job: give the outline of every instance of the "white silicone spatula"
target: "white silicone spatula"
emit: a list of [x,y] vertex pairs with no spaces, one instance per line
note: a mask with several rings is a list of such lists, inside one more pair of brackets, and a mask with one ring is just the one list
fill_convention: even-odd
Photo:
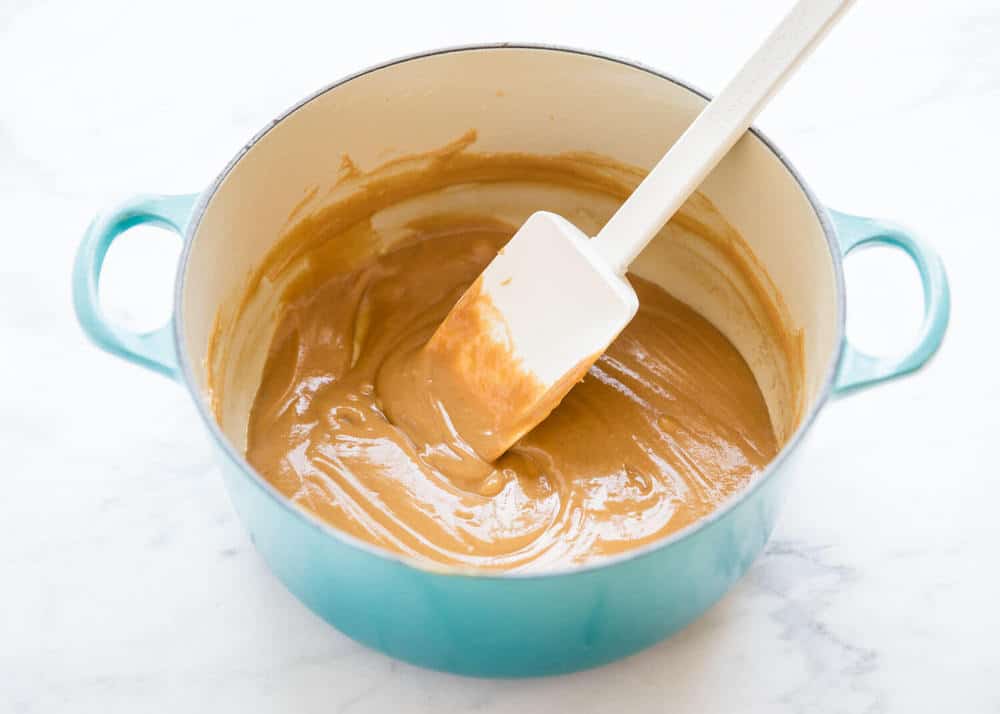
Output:
[[[725,88],[694,121],[594,238],[589,238],[561,216],[539,211],[527,220],[444,321],[430,341],[437,359],[451,360],[466,388],[450,392],[450,399],[474,399],[476,407],[492,411],[489,429],[479,434],[463,434],[481,457],[492,461],[548,414],[631,320],[638,308],[637,296],[624,276],[630,264],[750,126],[751,121],[851,4],[853,0],[800,0]],[[469,404],[442,404],[446,410],[469,411]],[[506,388],[513,380],[522,383],[515,393]],[[502,395],[493,401],[476,396]],[[476,316],[463,314],[476,305]],[[469,325],[475,326],[476,335],[469,335]],[[470,353],[469,344],[481,343]],[[484,311],[484,300],[493,305]]]

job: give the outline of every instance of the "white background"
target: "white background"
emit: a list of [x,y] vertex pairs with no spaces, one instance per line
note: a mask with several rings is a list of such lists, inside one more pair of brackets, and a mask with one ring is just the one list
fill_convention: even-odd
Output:
[[[522,682],[479,681],[422,671],[362,648],[321,623],[286,592],[257,558],[226,500],[205,434],[183,389],[102,353],[85,342],[72,317],[69,276],[75,246],[95,210],[134,191],[191,192],[203,188],[252,133],[301,97],[349,72],[400,54],[466,42],[516,40],[569,44],[634,58],[715,92],[787,8],[789,0],[670,2],[251,3],[0,0],[0,474],[0,712],[263,712],[492,711],[854,712],[1000,712],[1000,623],[997,326],[997,132],[1000,127],[1000,11],[994,1],[928,2],[862,0],[757,123],[793,160],[822,200],[842,210],[897,219],[933,242],[946,261],[953,290],[952,324],[941,353],[921,374],[834,402],[823,412],[802,461],[813,466],[794,483],[772,544],[743,581],[702,619],[668,642],[620,663],[573,676]],[[901,350],[919,322],[921,296],[912,270],[901,257],[874,253],[849,261],[849,331],[864,345],[882,351]],[[169,314],[175,240],[126,237],[108,263],[107,306],[123,322],[148,325]]]

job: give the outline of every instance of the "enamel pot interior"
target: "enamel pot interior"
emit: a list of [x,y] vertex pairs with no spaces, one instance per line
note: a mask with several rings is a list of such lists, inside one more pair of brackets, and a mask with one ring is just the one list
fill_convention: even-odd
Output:
[[[330,187],[345,154],[363,171],[382,164],[387,157],[419,153],[438,148],[475,129],[477,151],[543,154],[590,151],[637,167],[650,168],[704,106],[705,99],[693,90],[651,71],[613,59],[555,48],[494,46],[440,52],[391,63],[340,82],[293,109],[248,146],[205,195],[195,216],[179,283],[177,312],[182,359],[191,388],[200,395],[209,394],[209,351],[217,316],[241,300],[249,277],[288,225],[290,215],[314,188]],[[722,269],[705,278],[668,240],[655,239],[635,264],[634,271],[657,282],[705,315],[735,344],[753,370],[786,448],[825,398],[839,352],[843,317],[838,261],[822,213],[784,160],[759,135],[747,134],[705,182],[701,190],[749,246],[755,268],[766,275],[797,353],[797,397],[789,396],[789,366],[774,358],[731,274]],[[276,297],[265,290],[256,297],[257,309],[222,368],[227,380],[220,425],[229,450],[249,479],[259,479],[243,461],[247,421],[275,322]]]

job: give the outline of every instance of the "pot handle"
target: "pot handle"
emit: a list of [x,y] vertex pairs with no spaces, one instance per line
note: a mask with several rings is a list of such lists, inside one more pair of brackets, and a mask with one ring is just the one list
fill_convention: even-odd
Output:
[[937,351],[945,334],[950,312],[950,293],[944,267],[938,255],[923,241],[890,223],[830,210],[840,244],[843,256],[862,246],[883,245],[900,248],[911,258],[918,270],[924,293],[924,319],[915,345],[903,354],[890,357],[880,357],[867,354],[853,347],[845,336],[841,361],[834,385],[835,392],[841,393],[909,373],[921,367]]
[[165,227],[183,236],[198,194],[188,195],[140,195],[131,197],[112,209],[98,215],[86,231],[77,253],[73,273],[73,298],[77,318],[84,332],[97,345],[108,352],[151,369],[173,379],[177,379],[179,372],[177,350],[173,334],[173,319],[162,327],[147,333],[134,333],[116,326],[106,318],[100,306],[98,288],[102,268],[108,249],[117,237],[130,228],[146,223]]

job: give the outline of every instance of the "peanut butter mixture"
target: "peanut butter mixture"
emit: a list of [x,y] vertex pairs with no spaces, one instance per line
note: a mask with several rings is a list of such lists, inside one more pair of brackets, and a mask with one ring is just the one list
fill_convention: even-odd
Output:
[[[246,454],[251,464],[285,495],[339,529],[382,547],[434,564],[496,570],[541,570],[587,562],[653,542],[706,515],[763,469],[779,448],[762,394],[741,355],[707,320],[651,282],[630,275],[641,304],[635,319],[549,416],[494,463],[485,462],[454,430],[419,367],[419,352],[454,305],[517,227],[491,216],[466,213],[436,216],[412,225],[406,238],[374,255],[346,259],[323,248],[339,240],[355,245],[380,243],[369,220],[348,221],[312,246],[305,267],[285,297],[248,426]],[[412,439],[406,428],[407,415],[437,410],[439,429],[428,438]]]

